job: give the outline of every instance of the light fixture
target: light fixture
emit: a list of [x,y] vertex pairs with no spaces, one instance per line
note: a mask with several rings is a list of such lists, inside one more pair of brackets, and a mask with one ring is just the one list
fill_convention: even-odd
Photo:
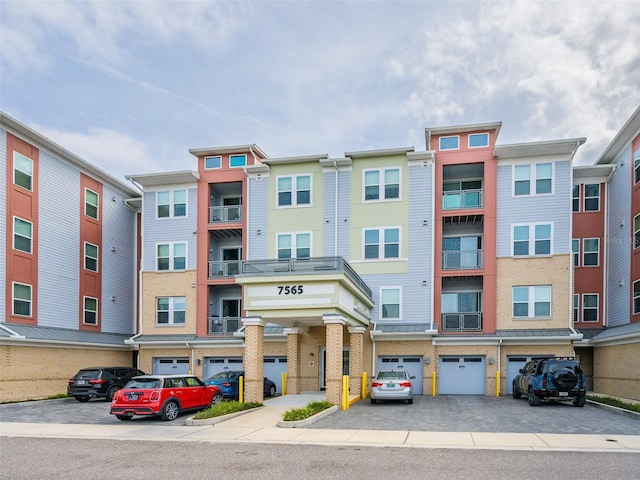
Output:
[[261,233],[261,229],[257,229],[256,233],[257,235],[261,235],[262,231]]
[[490,357],[489,360],[489,364],[492,365],[493,365],[495,361],[494,358],[495,357]]
[[619,283],[619,286],[622,287],[624,286],[624,281],[622,278]]
[[116,301],[116,296],[112,295],[111,297],[111,301],[115,301],[114,302]]
[[430,365],[430,357],[427,356],[426,358],[425,356],[424,363],[428,365],[429,363]]
[[112,246],[111,249],[112,252],[116,252],[116,247],[114,246]]

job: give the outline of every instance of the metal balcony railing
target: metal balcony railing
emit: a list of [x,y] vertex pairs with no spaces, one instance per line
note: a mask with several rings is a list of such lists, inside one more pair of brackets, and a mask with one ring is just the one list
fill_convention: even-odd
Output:
[[483,268],[483,250],[457,250],[455,251],[444,251],[442,255],[442,270],[455,270],[478,269]]
[[443,210],[467,209],[476,208],[481,208],[483,205],[483,189],[476,189],[474,190],[464,190],[443,192]]
[[242,221],[242,206],[213,206],[209,208],[209,224],[226,223],[238,223]]
[[209,319],[209,334],[229,334],[233,333],[239,329],[240,325],[240,317],[226,317],[211,316]]
[[242,261],[209,261],[209,271],[208,278],[225,278],[232,277],[239,274],[241,269]]
[[456,313],[442,313],[442,331],[482,331],[482,312],[460,312]]

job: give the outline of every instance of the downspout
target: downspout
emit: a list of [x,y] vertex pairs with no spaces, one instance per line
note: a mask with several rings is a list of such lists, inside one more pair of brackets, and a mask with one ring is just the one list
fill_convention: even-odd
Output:
[[376,372],[376,345],[375,338],[373,334],[373,330],[375,330],[375,328],[376,324],[374,322],[373,327],[370,331],[370,337],[372,341],[372,355],[371,378],[372,376],[372,379]]
[[[574,263],[573,240],[573,205],[570,210],[569,223],[569,230],[570,234],[569,243],[569,261],[570,283],[568,309],[569,307],[568,317],[569,329],[574,332],[574,326],[573,311],[575,307],[573,304],[575,292],[575,284],[574,273],[575,267]],[[570,181],[571,191],[573,191],[573,157],[571,160],[570,177]]]
[[[144,261],[144,255],[143,257],[144,247],[138,252],[138,245],[137,238],[134,251],[136,252],[136,261],[139,253],[140,257],[140,266],[137,273],[138,280],[137,291],[137,305],[138,317],[137,322],[138,324],[137,329],[137,333],[128,340],[133,341],[143,334],[143,303],[142,299],[143,295],[143,283],[142,276]],[[140,222],[139,223],[140,227],[139,232],[140,240],[139,244],[143,246],[143,225],[144,219],[142,213],[144,210],[144,188],[132,179],[129,180],[142,192],[141,197]],[[140,368],[140,354],[137,355],[136,367]],[[136,220],[136,229],[138,229],[138,223]]]
[[[434,315],[435,311],[434,304],[434,282],[435,268],[434,263],[435,245],[435,241],[433,233],[434,231],[435,207],[437,199],[435,197],[436,177],[435,172],[436,168],[435,161],[435,155],[434,159],[431,163],[432,179],[431,191],[432,198],[431,213],[431,217],[430,221],[431,225],[431,232],[430,236],[431,240],[431,250],[430,255],[431,259],[430,274],[430,296],[431,300],[430,313],[430,330],[434,331]],[[426,148],[430,148],[429,144]]]
[[334,166],[335,172],[334,176],[335,180],[334,206],[334,256],[337,257],[338,255],[338,202],[339,198],[338,191],[338,187],[339,179],[337,162],[338,161],[334,160]]

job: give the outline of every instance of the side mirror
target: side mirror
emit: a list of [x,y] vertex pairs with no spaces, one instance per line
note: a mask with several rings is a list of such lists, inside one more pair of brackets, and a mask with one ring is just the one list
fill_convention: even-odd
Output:
[[522,369],[519,369],[519,373],[523,374],[524,372],[524,368],[520,368]]

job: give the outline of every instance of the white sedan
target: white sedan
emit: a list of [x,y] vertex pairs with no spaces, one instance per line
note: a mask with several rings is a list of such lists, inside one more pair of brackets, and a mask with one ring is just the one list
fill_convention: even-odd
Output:
[[370,400],[373,405],[379,400],[403,400],[409,404],[413,404],[412,385],[411,380],[416,377],[410,376],[408,372],[402,368],[398,370],[391,370],[379,371],[376,376],[372,379],[370,393]]

